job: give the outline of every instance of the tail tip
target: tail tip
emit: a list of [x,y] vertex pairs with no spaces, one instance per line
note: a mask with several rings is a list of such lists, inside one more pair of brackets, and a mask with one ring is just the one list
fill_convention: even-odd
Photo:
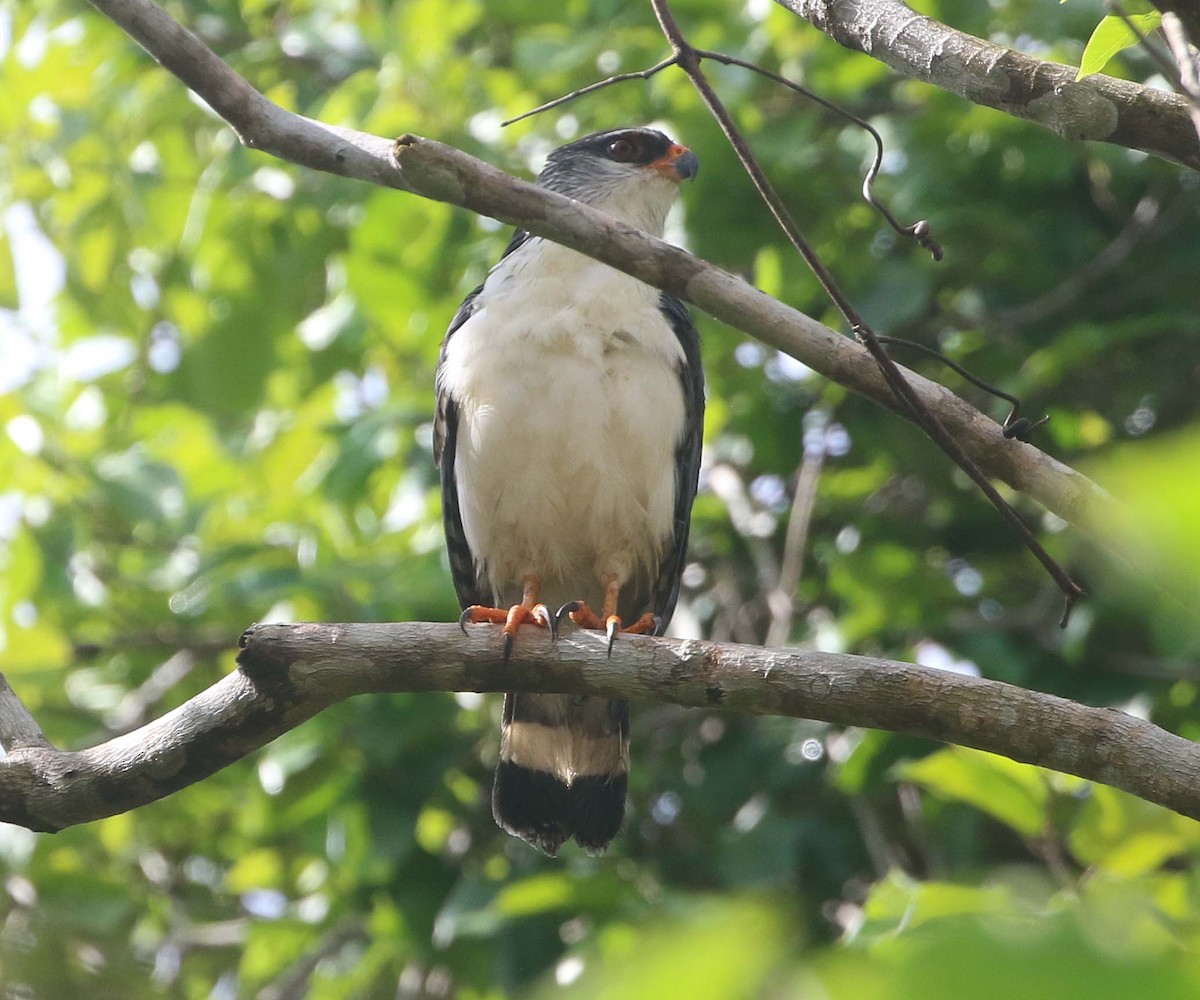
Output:
[[526,841],[550,856],[555,856],[562,844],[572,837],[590,855],[602,854],[623,823],[628,779],[627,774],[579,776],[569,787],[550,773],[525,767],[502,759],[497,766],[492,798],[493,816],[501,829]]

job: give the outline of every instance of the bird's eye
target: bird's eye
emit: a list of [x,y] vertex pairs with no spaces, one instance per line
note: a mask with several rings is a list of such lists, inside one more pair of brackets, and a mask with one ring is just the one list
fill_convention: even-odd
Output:
[[629,162],[635,159],[638,153],[638,148],[636,143],[628,139],[622,138],[614,141],[608,146],[608,154],[611,159],[617,162]]

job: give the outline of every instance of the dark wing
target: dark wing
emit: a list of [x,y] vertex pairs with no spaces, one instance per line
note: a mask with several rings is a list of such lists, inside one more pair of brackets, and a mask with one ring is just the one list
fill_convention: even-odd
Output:
[[[475,302],[483,287],[482,283],[466,297],[452,319],[442,343],[438,361],[436,379],[436,405],[433,440],[434,459],[440,470],[443,516],[451,573],[461,608],[476,604],[492,604],[494,599],[486,582],[481,579],[462,524],[455,470],[458,414],[456,402],[442,386],[441,374],[449,340],[475,311]],[[532,234],[518,229],[502,255],[502,260],[530,239]]]
[[701,362],[699,337],[686,306],[677,299],[662,292],[659,302],[660,308],[673,330],[683,350],[684,360],[678,373],[685,404],[684,431],[675,451],[675,500],[673,533],[668,547],[662,556],[654,586],[651,611],[661,620],[659,635],[666,628],[676,605],[687,548],[692,505],[697,491],[702,445],[704,408],[704,376]]

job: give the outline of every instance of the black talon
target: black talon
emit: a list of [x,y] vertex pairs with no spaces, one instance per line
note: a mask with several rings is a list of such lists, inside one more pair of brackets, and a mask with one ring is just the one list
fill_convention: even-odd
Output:
[[510,659],[513,646],[513,636],[507,632],[503,634],[502,655],[502,665],[506,667]]
[[607,656],[611,658],[612,649],[620,624],[619,620],[615,616],[609,618],[606,628],[607,638]]
[[472,609],[469,607],[461,613],[458,623],[464,635],[468,634],[466,627],[466,625],[470,618]]
[[559,608],[555,615],[555,623],[561,622],[563,618],[573,612],[579,611],[582,606],[581,602],[577,600],[573,600],[566,603]]
[[538,604],[532,610],[533,616],[543,624],[550,632],[552,641],[557,640],[558,636],[557,622],[557,618],[550,615],[549,609],[543,604]]

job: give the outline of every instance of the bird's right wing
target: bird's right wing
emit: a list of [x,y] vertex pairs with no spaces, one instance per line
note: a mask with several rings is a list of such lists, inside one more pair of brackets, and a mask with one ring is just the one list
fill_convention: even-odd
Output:
[[[442,343],[437,366],[436,383],[436,405],[433,439],[434,458],[440,470],[443,516],[451,573],[461,608],[479,604],[488,605],[495,601],[490,588],[480,576],[475,558],[470,549],[462,523],[455,469],[458,422],[458,409],[456,401],[443,385],[442,372],[450,339],[475,312],[476,301],[483,288],[482,284],[467,295],[452,319]],[[507,256],[526,243],[532,236],[527,231],[517,230],[500,259]]]

